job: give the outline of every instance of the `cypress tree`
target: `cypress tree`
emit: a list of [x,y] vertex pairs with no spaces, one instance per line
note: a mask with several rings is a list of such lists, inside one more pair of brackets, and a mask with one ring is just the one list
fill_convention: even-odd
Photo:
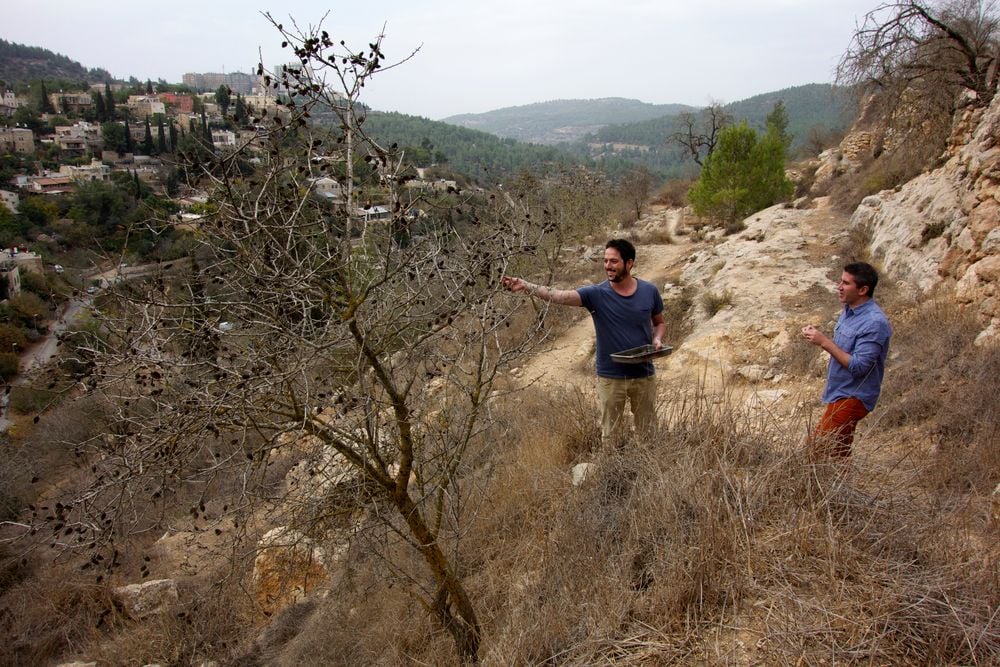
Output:
[[171,152],[177,152],[178,136],[178,132],[177,128],[172,118],[169,125],[169,143]]
[[165,135],[163,119],[162,116],[158,118],[157,131],[157,153],[161,154],[167,152],[166,140]]
[[115,105],[115,99],[110,87],[109,83],[106,82],[104,95],[105,97],[105,107],[108,121],[113,121],[117,117]]
[[171,169],[168,173],[165,185],[166,193],[170,196],[176,196],[179,191],[179,177],[176,169]]
[[248,115],[246,103],[241,94],[238,93],[236,99],[234,109],[234,115],[237,122],[240,127],[245,127],[248,123]]
[[107,113],[103,95],[97,94],[95,97],[95,114],[97,122],[102,123],[107,121]]
[[127,152],[134,153],[135,148],[134,141],[132,137],[129,122],[129,117],[126,112],[125,119],[126,149]]
[[41,81],[40,86],[40,92],[39,109],[40,113],[55,113],[55,109],[49,99],[47,89],[44,81]]

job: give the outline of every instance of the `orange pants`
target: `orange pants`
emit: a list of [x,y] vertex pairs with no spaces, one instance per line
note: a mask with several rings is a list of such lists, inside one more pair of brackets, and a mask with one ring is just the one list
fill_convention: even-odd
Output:
[[814,459],[835,458],[848,458],[851,454],[851,448],[857,423],[867,415],[868,411],[860,400],[853,398],[844,398],[828,404],[810,440],[811,455]]

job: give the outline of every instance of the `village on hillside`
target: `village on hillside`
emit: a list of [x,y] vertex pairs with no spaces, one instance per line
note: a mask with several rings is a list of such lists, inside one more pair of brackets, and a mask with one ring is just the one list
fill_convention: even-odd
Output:
[[[75,296],[84,297],[107,285],[106,272],[118,266],[170,259],[163,254],[149,255],[148,243],[125,243],[126,228],[141,220],[140,208],[174,222],[178,230],[192,230],[211,207],[206,192],[184,174],[192,155],[222,157],[238,154],[254,163],[267,142],[267,122],[288,119],[287,92],[266,77],[237,73],[188,73],[180,85],[146,82],[92,84],[88,90],[48,91],[45,81],[34,82],[25,96],[0,87],[0,247],[0,299],[12,306],[0,327],[0,375],[7,379],[18,373],[18,357],[52,326]],[[308,181],[312,195],[338,207],[347,205],[335,157],[316,156],[324,165]],[[388,219],[388,203],[379,188],[371,188],[355,203],[354,216],[364,222]],[[424,170],[418,167],[406,187],[411,192],[454,190],[456,181],[440,178],[424,178]],[[415,207],[407,215],[423,215]]]

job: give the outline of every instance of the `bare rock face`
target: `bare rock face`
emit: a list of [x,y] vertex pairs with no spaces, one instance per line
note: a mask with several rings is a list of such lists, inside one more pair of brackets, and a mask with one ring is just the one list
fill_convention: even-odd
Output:
[[856,129],[848,133],[837,147],[826,150],[818,156],[818,165],[816,169],[811,190],[814,195],[826,190],[831,182],[837,177],[855,170],[860,167],[864,160],[872,156],[876,144],[874,131],[862,129]]
[[850,224],[871,229],[873,251],[883,262],[883,268],[925,291],[942,284],[953,288],[957,301],[977,310],[984,324],[984,339],[993,338],[1000,325],[1000,138],[1000,95],[988,107],[970,110],[957,122],[949,144],[946,164],[919,176],[895,191],[888,190],[866,198],[854,213]]
[[176,582],[172,579],[161,579],[140,583],[127,585],[115,589],[114,593],[125,609],[126,613],[134,619],[139,620],[169,611],[178,601],[178,592]]
[[286,527],[280,527],[267,532],[260,541],[253,571],[254,596],[258,605],[265,614],[272,615],[302,599],[313,589],[327,580],[328,574],[325,564],[328,557],[315,542],[296,530]]

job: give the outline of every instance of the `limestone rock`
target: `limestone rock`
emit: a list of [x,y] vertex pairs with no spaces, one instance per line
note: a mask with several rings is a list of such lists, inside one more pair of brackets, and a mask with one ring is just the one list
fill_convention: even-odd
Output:
[[868,227],[872,233],[872,248],[885,270],[926,292],[945,282],[955,285],[957,301],[975,308],[983,323],[985,338],[993,337],[1000,315],[1000,221],[1000,147],[996,138],[1000,123],[1000,96],[996,96],[988,108],[967,111],[957,123],[942,166],[918,176],[895,191],[887,191],[865,198],[852,217],[851,225]]
[[133,618],[138,620],[169,611],[178,601],[178,592],[176,582],[172,579],[161,579],[146,582],[126,585],[115,589],[114,594],[122,604],[127,614]]
[[314,541],[300,532],[287,527],[279,527],[267,532],[260,540],[253,570],[254,599],[265,614],[272,615],[300,600],[309,592],[327,579],[328,575],[326,567],[327,555]]
[[572,469],[572,483],[574,487],[580,487],[596,470],[596,464],[588,462],[576,464]]

